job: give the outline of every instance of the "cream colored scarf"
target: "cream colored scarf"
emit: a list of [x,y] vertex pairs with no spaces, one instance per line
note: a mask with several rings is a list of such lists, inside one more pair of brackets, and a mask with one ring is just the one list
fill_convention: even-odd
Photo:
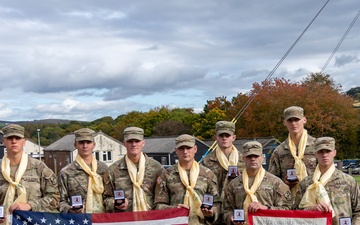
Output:
[[[237,164],[239,160],[239,156],[238,151],[235,146],[232,146],[232,149],[228,159],[221,149],[218,146],[216,149],[216,156],[221,166],[227,171],[229,166],[237,166]],[[218,190],[221,191],[221,199],[225,200],[224,194],[229,182],[229,179],[225,179],[225,183],[223,186],[222,190]]]
[[308,130],[304,129],[301,136],[298,147],[298,152],[295,144],[291,138],[289,133],[288,139],[289,143],[289,149],[295,161],[294,167],[296,171],[296,174],[299,180],[298,184],[291,188],[292,195],[295,196],[296,193],[299,186],[299,183],[308,175],[307,172],[306,167],[302,159],[303,159],[307,142],[308,136],[307,131]]
[[216,156],[221,166],[226,170],[228,170],[228,167],[231,166],[237,166],[237,164],[239,160],[239,156],[238,151],[235,146],[232,146],[232,149],[228,159],[221,149],[218,146],[216,149]]
[[318,164],[317,166],[314,173],[313,178],[313,184],[309,185],[299,205],[299,208],[306,208],[310,206],[313,206],[319,203],[325,203],[329,205],[332,211],[332,215],[334,218],[335,214],[334,211],[332,207],[330,199],[326,190],[324,186],[328,183],[332,176],[335,171],[335,165],[333,164],[322,176]]
[[137,168],[135,164],[129,159],[127,155],[125,157],[126,162],[129,173],[129,175],[133,184],[133,211],[146,211],[150,209],[151,208],[146,201],[146,196],[141,186],[143,182],[144,178],[145,168],[145,164],[146,160],[144,155],[142,154],[141,154],[139,162],[139,172],[137,172]]
[[187,173],[185,169],[181,167],[180,163],[178,163],[178,169],[180,178],[183,184],[186,188],[186,192],[184,198],[184,205],[190,207],[190,213],[198,215],[200,218],[204,218],[204,216],[200,208],[202,203],[199,196],[198,195],[195,191],[194,189],[200,171],[199,166],[199,164],[195,161],[194,160],[190,170],[190,185],[189,183],[189,179]]
[[262,167],[260,167],[260,168],[256,175],[253,183],[250,189],[249,186],[249,178],[246,169],[243,170],[242,177],[244,189],[246,193],[247,194],[243,204],[244,212],[247,213],[248,207],[251,202],[258,202],[258,200],[256,196],[255,195],[256,190],[258,189],[265,175],[265,169]]
[[81,167],[89,176],[88,187],[86,198],[86,213],[99,213],[104,212],[104,208],[103,203],[102,194],[104,190],[102,177],[96,173],[97,169],[97,161],[93,155],[92,158],[92,163],[91,161],[92,168],[89,167],[80,156],[78,153],[75,160]]
[[[10,161],[7,157],[7,154],[5,154],[2,160],[2,166],[1,164],[2,174],[9,183],[9,185],[4,201],[4,205],[5,211],[9,218],[11,218],[8,211],[10,206],[14,203],[27,203],[26,190],[20,183],[21,180],[26,170],[26,169],[28,162],[28,155],[24,152],[23,151],[20,163],[17,171],[15,174],[15,181],[12,180],[10,176]],[[17,199],[14,200],[15,194],[17,190],[18,195]],[[4,223],[8,224],[10,223],[7,219]]]

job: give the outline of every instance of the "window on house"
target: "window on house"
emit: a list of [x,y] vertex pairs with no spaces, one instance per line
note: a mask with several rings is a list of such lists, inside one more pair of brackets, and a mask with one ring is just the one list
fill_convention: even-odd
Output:
[[[93,153],[96,159],[96,160],[105,162],[112,161],[112,151],[97,151],[99,152],[95,152]],[[100,160],[100,158],[102,154],[102,158]]]
[[94,155],[97,161],[98,160],[99,162],[100,158],[100,152],[94,152]]
[[108,161],[112,161],[112,151],[103,151],[103,160],[104,162]]

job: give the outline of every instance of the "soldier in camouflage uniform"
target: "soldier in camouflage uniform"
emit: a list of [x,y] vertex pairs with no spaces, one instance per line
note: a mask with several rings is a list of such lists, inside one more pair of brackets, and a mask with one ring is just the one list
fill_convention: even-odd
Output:
[[[23,151],[26,141],[24,137],[24,127],[15,124],[11,124],[2,128],[3,136],[3,142],[7,150],[7,153],[0,162],[1,166],[0,181],[0,205],[4,205],[5,210],[5,215],[11,213],[15,210],[35,211],[46,212],[57,212],[57,208],[59,201],[59,197],[58,186],[55,174],[42,162],[30,157]],[[9,181],[14,182],[13,188],[15,196],[11,199],[8,195],[11,191],[12,188]],[[18,188],[15,188],[16,183],[22,185]],[[4,219],[0,219],[0,225],[6,220]],[[9,173],[3,170],[4,167]],[[15,199],[18,202],[14,203]]]
[[[314,156],[314,142],[315,138],[307,134],[307,132],[304,128],[306,121],[306,117],[304,117],[304,112],[302,108],[297,106],[291,106],[284,110],[284,124],[287,128],[289,132],[289,137],[276,148],[272,154],[270,160],[268,171],[282,179],[290,188],[294,199],[297,191],[298,191],[299,182],[307,175],[312,175],[315,169],[316,165],[316,160]],[[295,158],[292,154],[290,148],[290,140],[294,145],[296,152],[296,157],[302,161],[304,166],[303,177],[297,171],[298,181],[292,182],[287,181],[287,170],[295,168]],[[303,156],[301,159],[299,154],[301,145],[303,148]]]
[[[291,194],[288,186],[280,179],[262,168],[262,163],[263,159],[262,152],[262,145],[256,141],[251,141],[243,144],[243,150],[245,166],[246,167],[242,173],[242,176],[236,178],[230,182],[225,194],[224,217],[225,222],[229,225],[234,224],[239,225],[244,223],[233,222],[233,213],[234,209],[246,209],[247,207],[246,216],[248,211],[255,212],[259,209],[269,209],[286,210],[291,208],[292,202]],[[250,192],[253,192],[258,201],[251,202]],[[249,202],[245,204],[248,198]]]
[[[218,191],[218,186],[216,177],[211,170],[197,163],[194,159],[195,154],[197,150],[197,146],[195,144],[195,138],[192,136],[184,134],[176,138],[175,143],[176,145],[175,150],[180,162],[166,169],[157,180],[155,199],[154,203],[156,209],[177,208],[181,207],[190,209],[189,224],[193,225],[202,224],[212,224],[217,218],[219,214],[221,201]],[[201,208],[199,204],[194,203],[192,204],[187,202],[186,198],[187,190],[192,189],[197,194],[192,196],[197,199],[197,202],[202,201],[205,193],[213,195],[214,199],[212,209]],[[188,175],[183,179],[187,178],[189,179],[188,188],[184,183],[180,175],[182,171]],[[194,175],[195,179],[197,174],[197,178],[192,184],[191,180]]]
[[[73,208],[71,205],[71,196],[81,195],[84,207],[86,205],[89,180],[90,175],[82,168],[77,159],[70,164],[65,167],[60,171],[58,180],[59,186],[60,198],[59,211],[66,213],[81,213],[85,212],[90,213],[99,213],[104,212],[104,208],[102,198],[98,200],[100,201],[92,205],[92,210],[87,210],[83,208]],[[94,137],[95,131],[87,128],[83,128],[74,132],[75,136],[75,141],[74,145],[78,152],[78,156],[81,157],[88,167],[92,169],[93,165],[97,167],[96,172],[100,177],[102,186],[102,178],[104,174],[108,167],[105,163],[96,160],[92,154],[96,144]]]
[[[314,174],[314,175],[306,177],[300,184],[300,190],[296,196],[296,204],[300,209],[322,211],[327,211],[334,210],[332,225],[339,225],[339,218],[346,217],[350,217],[352,221],[351,225],[356,225],[360,224],[360,189],[358,184],[353,177],[335,168],[334,163],[334,157],[336,156],[335,141],[332,137],[322,137],[315,140],[315,156],[318,161],[318,165]],[[303,196],[305,196],[309,186],[314,183],[314,178],[317,182],[321,182],[323,175],[328,172],[329,179],[324,186],[330,201],[330,204],[322,203],[318,203],[319,199],[310,199],[313,204],[309,203]],[[316,177],[317,174],[320,178]]]
[[[206,167],[212,170],[216,176],[219,184],[219,188],[222,201],[224,200],[224,194],[228,183],[231,179],[228,175],[228,166],[237,166],[239,172],[243,170],[244,166],[243,157],[240,151],[237,150],[233,143],[236,139],[235,130],[235,124],[231,122],[225,121],[218,121],[215,127],[216,132],[215,139],[217,143],[217,149],[211,152],[203,159],[202,164]],[[223,224],[223,217],[221,213],[219,217],[215,224]],[[227,158],[221,162],[221,155]],[[236,156],[232,155],[232,152],[236,153]]]
[[[106,212],[124,212],[141,211],[141,210],[133,208],[137,206],[134,197],[134,184],[131,179],[129,166],[126,160],[126,157],[136,165],[138,173],[140,171],[140,158],[143,156],[145,160],[145,167],[142,172],[144,173],[142,184],[140,186],[144,193],[144,199],[147,205],[146,209],[142,209],[142,211],[149,210],[153,208],[154,195],[157,176],[158,177],[164,169],[159,162],[147,156],[141,151],[145,144],[143,129],[136,127],[129,127],[124,130],[124,144],[127,150],[127,155],[123,158],[112,164],[108,169],[105,175],[105,189],[103,195]],[[114,204],[114,190],[120,190],[120,189],[124,190],[125,197],[125,203],[119,206]]]

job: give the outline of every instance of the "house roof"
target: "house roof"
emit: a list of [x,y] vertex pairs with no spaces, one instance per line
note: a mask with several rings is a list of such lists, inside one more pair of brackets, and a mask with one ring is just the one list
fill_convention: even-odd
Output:
[[146,137],[145,140],[145,145],[143,149],[143,152],[146,153],[170,153],[174,152],[175,148],[175,138],[177,137]]
[[46,151],[55,151],[64,150],[71,151],[75,150],[74,144],[75,136],[74,134],[68,134],[48,146],[43,150]]
[[[175,138],[178,136],[173,136],[169,137],[145,137],[145,145],[143,149],[143,152],[146,153],[173,153],[175,150]],[[196,142],[197,145],[202,144],[208,147],[209,147],[207,144],[199,139],[195,138]]]
[[[74,151],[76,148],[74,146],[75,135],[73,134],[68,134],[58,140],[45,148],[44,151],[57,151],[61,150],[70,151]],[[97,132],[96,131],[95,137],[99,135],[105,136],[110,139],[122,145],[123,145],[122,142],[119,141],[106,134],[101,131]]]

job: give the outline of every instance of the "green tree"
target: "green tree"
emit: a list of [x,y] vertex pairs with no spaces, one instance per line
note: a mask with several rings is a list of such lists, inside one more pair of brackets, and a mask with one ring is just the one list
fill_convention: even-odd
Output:
[[220,97],[215,97],[215,99],[213,100],[208,100],[204,107],[204,113],[208,113],[211,110],[215,108],[218,108],[225,111],[226,112],[228,111],[231,105],[231,102],[227,100],[227,98],[226,96],[222,96]]
[[122,141],[123,139],[123,130],[127,127],[134,126],[138,127],[142,127],[142,125],[141,121],[143,120],[144,114],[144,113],[137,111],[131,111],[131,112],[119,116],[115,119],[115,123],[113,131],[110,135],[116,139]]
[[360,108],[360,87],[354,87],[356,88],[352,88],[347,91],[346,94],[352,97],[353,99],[354,97],[354,107]]
[[200,139],[213,139],[215,134],[215,126],[216,122],[221,120],[225,120],[226,116],[226,114],[224,110],[218,108],[214,108],[209,111],[209,112],[205,114],[205,112],[199,119],[194,122],[192,130],[194,136],[195,136]]
[[169,120],[165,120],[167,121],[163,121],[156,124],[154,128],[154,133],[153,131],[154,136],[171,136],[185,134],[189,134],[191,131],[191,127],[187,126],[183,123],[179,121]]
[[157,136],[161,136],[178,135],[188,133],[186,134],[191,134],[192,125],[195,120],[199,117],[199,114],[195,114],[191,108],[176,108],[169,110],[169,112],[168,119],[163,120],[156,124],[153,131],[153,135]]
[[333,88],[334,90],[341,91],[342,86],[340,84],[336,85],[334,80],[333,80],[329,74],[327,74],[320,72],[316,72],[314,73],[310,73],[307,77],[302,80],[302,84],[306,86],[317,86],[315,87],[327,86]]

